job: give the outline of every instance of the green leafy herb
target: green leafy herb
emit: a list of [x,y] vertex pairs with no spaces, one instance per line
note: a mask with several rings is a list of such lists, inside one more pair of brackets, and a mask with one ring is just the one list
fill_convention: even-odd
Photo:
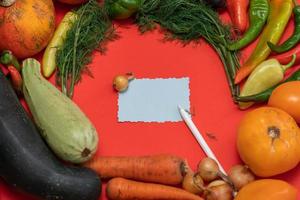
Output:
[[74,86],[80,79],[83,72],[88,70],[86,66],[91,62],[91,56],[92,52],[96,49],[103,50],[103,44],[114,37],[114,30],[110,20],[107,15],[105,9],[99,5],[99,3],[95,0],[91,0],[82,6],[77,10],[73,10],[78,16],[71,29],[67,32],[66,37],[61,47],[58,47],[56,58],[57,66],[58,66],[57,81],[61,86],[63,93],[70,97],[73,97]]
[[138,12],[136,19],[141,32],[144,32],[155,28],[157,22],[163,28],[167,30],[166,39],[178,39],[184,42],[198,41],[202,37],[215,49],[224,65],[224,67],[233,99],[237,96],[239,92],[238,86],[234,84],[234,78],[239,65],[239,63],[236,51],[230,51],[226,49],[226,47],[230,40],[230,32],[229,27],[224,25],[220,20],[218,15],[214,10],[201,0],[142,0],[141,7]]

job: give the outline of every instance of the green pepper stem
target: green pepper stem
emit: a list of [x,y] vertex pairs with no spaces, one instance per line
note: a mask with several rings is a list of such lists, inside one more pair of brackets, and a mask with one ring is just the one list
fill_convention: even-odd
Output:
[[286,65],[282,65],[282,68],[284,72],[289,68],[294,65],[294,64],[296,60],[296,56],[297,58],[296,54],[293,54],[292,56],[292,60]]
[[8,51],[3,51],[0,57],[0,63],[4,65],[9,65],[11,63],[12,59],[12,54]]
[[12,54],[12,52],[8,50],[4,50],[1,54],[0,59],[0,63],[6,66],[11,65],[15,67],[20,73],[21,69],[19,62],[16,57]]

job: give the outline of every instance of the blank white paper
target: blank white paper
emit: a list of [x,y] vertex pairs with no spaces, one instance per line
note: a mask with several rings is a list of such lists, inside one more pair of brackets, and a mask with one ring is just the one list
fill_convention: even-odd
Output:
[[189,78],[173,78],[163,79],[160,78],[156,79],[135,79],[130,82],[128,90],[122,93],[119,93],[118,105],[119,109],[118,114],[118,121],[121,122],[176,122],[183,121],[178,111],[178,105],[187,110],[191,109],[190,108],[190,99]]

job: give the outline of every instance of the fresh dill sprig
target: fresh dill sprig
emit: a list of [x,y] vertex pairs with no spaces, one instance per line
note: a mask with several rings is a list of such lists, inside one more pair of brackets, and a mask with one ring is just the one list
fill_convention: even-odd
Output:
[[223,24],[220,20],[217,12],[201,0],[142,0],[141,7],[138,12],[136,17],[136,21],[139,26],[141,33],[155,28],[158,23],[162,28],[166,30],[166,39],[178,39],[186,43],[194,41],[198,41],[202,36],[215,50],[218,54],[224,66],[224,68],[230,88],[233,99],[238,95],[239,91],[238,86],[234,84],[234,78],[239,65],[239,63],[236,51],[229,51],[226,47],[229,43],[230,31],[229,27]]
[[62,45],[58,49],[56,56],[56,61],[58,69],[56,80],[61,86],[62,92],[68,96],[68,97],[72,98],[75,84],[81,79],[81,75],[84,71],[88,71],[87,65],[91,62],[92,56],[92,52],[97,49],[98,50],[104,50],[103,45],[106,41],[111,40],[115,36],[113,27],[111,22],[104,8],[95,0],[89,0],[86,4],[82,5],[79,9],[72,11],[77,15],[77,19],[75,21],[72,25],[71,29],[67,32],[66,37]]

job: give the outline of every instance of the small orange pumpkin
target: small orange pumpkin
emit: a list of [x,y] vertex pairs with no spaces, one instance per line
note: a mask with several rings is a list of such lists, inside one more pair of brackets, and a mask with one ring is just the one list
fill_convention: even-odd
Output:
[[296,122],[291,116],[284,111],[277,108],[267,107],[261,107],[250,112],[245,115],[240,124],[238,129],[237,146],[238,151],[241,158],[257,176],[263,177],[267,177],[283,173],[295,167],[300,162],[300,132]]
[[29,57],[36,54],[42,50],[48,43],[52,36],[55,29],[55,13],[54,6],[52,0],[16,0],[12,5],[8,7],[4,7],[0,6],[0,51],[7,49],[12,51],[16,57],[21,58]]
[[284,181],[272,179],[261,179],[263,180],[258,180],[250,183],[243,187],[238,193],[235,199],[236,200],[296,200],[297,198],[297,189],[291,185]]

